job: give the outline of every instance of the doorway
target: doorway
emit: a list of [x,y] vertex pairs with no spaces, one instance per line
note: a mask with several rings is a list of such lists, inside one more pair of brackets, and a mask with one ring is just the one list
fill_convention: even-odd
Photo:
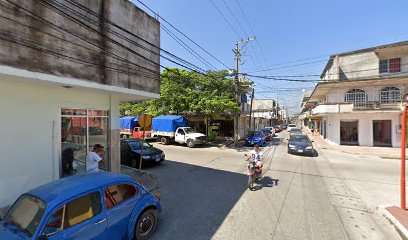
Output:
[[373,123],[373,134],[374,146],[387,147],[391,147],[392,145],[392,137],[391,132],[392,134],[391,125],[391,120],[374,120]]
[[346,121],[348,120],[344,120],[340,121],[340,144],[343,145],[359,145],[358,138],[359,140],[358,121],[356,120],[352,120]]

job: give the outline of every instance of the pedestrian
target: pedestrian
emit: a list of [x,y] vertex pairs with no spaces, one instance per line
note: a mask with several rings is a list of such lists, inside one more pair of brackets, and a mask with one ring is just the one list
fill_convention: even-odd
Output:
[[99,144],[95,144],[93,147],[93,150],[88,154],[86,162],[86,168],[88,173],[99,172],[99,164],[100,164],[104,163],[104,159],[105,151],[103,146]]

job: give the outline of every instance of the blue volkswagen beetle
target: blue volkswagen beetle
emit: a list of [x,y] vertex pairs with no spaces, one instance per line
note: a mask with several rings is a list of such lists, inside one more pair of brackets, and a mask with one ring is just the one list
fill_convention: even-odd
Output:
[[64,178],[36,188],[20,196],[9,210],[0,224],[0,239],[22,239],[45,240],[64,239],[68,240],[75,239],[96,239],[100,240],[117,239],[148,239],[153,233],[157,224],[157,215],[161,210],[159,195],[153,196],[142,186],[130,177],[126,175],[110,173],[96,173],[86,175]]

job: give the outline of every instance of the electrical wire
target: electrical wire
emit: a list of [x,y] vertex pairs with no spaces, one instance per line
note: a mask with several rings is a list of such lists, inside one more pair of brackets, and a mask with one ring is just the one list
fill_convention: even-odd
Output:
[[146,4],[139,0],[135,0],[138,2],[154,14],[160,19],[162,20],[179,33],[191,42],[198,47],[207,54],[222,65],[227,69],[229,69],[229,67],[220,60],[193,40],[180,30],[164,18],[162,17],[153,10],[148,6]]
[[[114,39],[108,36],[104,33],[97,30],[93,28],[81,21],[71,15],[67,13],[67,11],[77,15],[78,17],[79,13],[69,8],[62,4],[55,1],[43,0],[35,0],[44,6],[57,13],[64,16],[68,19],[77,23],[83,27],[97,34],[102,36],[104,39],[108,40],[115,45],[129,52],[134,54],[138,57],[146,61],[163,68],[168,69],[168,68],[156,62],[128,47]],[[197,69],[192,68],[163,56],[161,54],[147,48],[135,42],[132,43],[145,50],[162,57],[169,61],[187,69],[193,71],[197,71]],[[51,3],[53,1],[54,5]],[[8,1],[10,0],[5,0]]]
[[[254,35],[255,37],[255,32],[252,27],[248,20],[248,18],[247,18],[245,13],[238,0],[235,0],[242,14],[245,21],[249,27],[250,30],[253,36]],[[259,42],[257,38],[255,41],[257,45],[262,57],[263,57],[264,62],[265,66],[267,63],[267,59],[266,61],[265,55],[264,55]]]
[[210,69],[215,71],[215,67],[210,63],[204,59],[195,51],[187,45],[178,37],[167,28],[163,25],[159,26],[174,40],[188,52],[195,57],[202,63]]
[[[107,19],[102,16],[94,11],[81,4],[71,0],[65,0],[71,4],[96,17],[100,20],[105,22],[126,33],[140,40],[149,45],[174,58],[177,60],[196,68],[200,69],[200,68],[177,56],[157,46],[135,34]],[[131,42],[136,45],[141,45],[133,41]],[[129,39],[125,37],[125,40],[129,41]],[[148,49],[144,48],[144,50],[151,51]],[[98,24],[98,22],[94,22],[94,24]],[[119,33],[115,32],[113,33],[117,34]],[[122,34],[121,36],[123,38],[124,38]],[[155,52],[152,53],[155,54]]]

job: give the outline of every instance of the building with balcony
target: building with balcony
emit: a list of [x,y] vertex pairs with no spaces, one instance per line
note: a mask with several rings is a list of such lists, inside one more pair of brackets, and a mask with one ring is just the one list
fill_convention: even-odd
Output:
[[399,42],[355,51],[338,54],[331,56],[321,76],[322,81],[316,85],[314,90],[305,104],[307,106],[306,111],[314,122],[312,128],[329,141],[335,144],[370,146],[386,146],[399,147],[401,135],[401,95],[408,90],[408,42]]
[[160,62],[158,45],[160,47],[160,26],[158,21],[141,10],[127,0],[106,1],[100,0],[89,1],[83,0],[51,2],[10,0],[1,4],[0,13],[0,88],[0,149],[1,155],[0,182],[0,207],[11,204],[18,195],[34,187],[59,178],[86,173],[86,157],[96,143],[105,146],[104,164],[99,167],[106,171],[120,171],[119,108],[120,101],[133,101],[158,98],[160,91]]

